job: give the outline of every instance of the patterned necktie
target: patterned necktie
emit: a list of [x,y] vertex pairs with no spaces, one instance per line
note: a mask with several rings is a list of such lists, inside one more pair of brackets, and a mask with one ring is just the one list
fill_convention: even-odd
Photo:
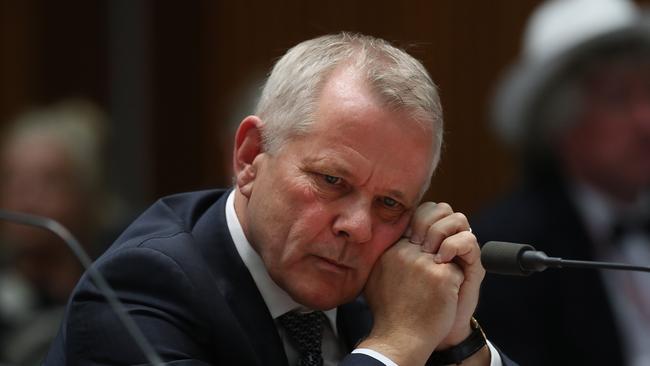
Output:
[[319,311],[315,311],[307,313],[301,313],[297,311],[291,311],[281,316],[279,320],[281,324],[287,332],[289,339],[300,354],[297,366],[323,366],[323,360],[321,350],[321,345],[323,329],[323,323],[325,319],[324,314]]

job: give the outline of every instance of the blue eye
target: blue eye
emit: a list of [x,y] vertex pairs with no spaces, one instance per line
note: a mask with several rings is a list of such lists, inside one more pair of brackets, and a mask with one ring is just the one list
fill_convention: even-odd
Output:
[[399,204],[398,203],[397,201],[389,197],[383,197],[382,201],[385,206],[390,207],[394,207]]
[[341,179],[342,178],[329,175],[324,175],[324,178],[327,183],[334,185],[340,184],[341,183]]

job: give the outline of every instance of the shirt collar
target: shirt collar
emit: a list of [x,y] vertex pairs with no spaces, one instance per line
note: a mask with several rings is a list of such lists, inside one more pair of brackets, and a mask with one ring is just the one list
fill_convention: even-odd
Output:
[[597,240],[602,240],[609,237],[612,229],[616,222],[632,217],[645,217],[649,216],[648,209],[650,206],[650,194],[642,194],[635,202],[629,203],[624,203],[614,200],[587,183],[583,182],[574,181],[570,187],[573,199],[581,216],[586,224],[591,235]]
[[[232,190],[229,194],[226,204],[226,219],[228,228],[231,235],[237,251],[245,265],[248,269],[266,305],[274,319],[294,309],[305,309],[305,307],[295,301],[281,288],[272,280],[260,256],[253,248],[248,241],[236,213],[234,206],[235,190]],[[335,308],[324,312],[330,323],[332,330],[337,334],[336,321],[336,317],[337,309]]]
[[571,188],[573,198],[581,217],[585,223],[592,238],[599,241],[607,238],[614,222],[616,218],[610,203],[601,193],[584,183],[574,182]]

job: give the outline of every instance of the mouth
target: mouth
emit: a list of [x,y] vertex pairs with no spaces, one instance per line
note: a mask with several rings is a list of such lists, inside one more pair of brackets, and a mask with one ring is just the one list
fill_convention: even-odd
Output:
[[344,273],[353,268],[334,260],[320,256],[316,256],[317,260],[317,266],[328,271],[338,273]]

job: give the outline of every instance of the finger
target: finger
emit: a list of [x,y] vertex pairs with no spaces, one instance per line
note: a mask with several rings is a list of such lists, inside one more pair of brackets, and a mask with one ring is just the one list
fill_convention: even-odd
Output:
[[410,232],[410,242],[414,244],[422,244],[429,228],[432,224],[453,213],[453,211],[450,205],[446,203],[423,202],[416,210],[412,218],[409,226]]
[[456,259],[459,264],[464,267],[480,263],[480,249],[476,237],[468,231],[462,231],[445,238],[433,259],[438,263],[443,263],[450,262]]
[[433,253],[437,253],[442,242],[447,238],[458,233],[469,229],[469,225],[464,214],[460,213],[454,213],[442,218],[431,225],[428,229],[422,245],[422,251]]
[[[453,262],[436,264],[435,263],[435,267],[428,266],[435,272],[439,272],[436,277],[437,278],[442,281],[449,281],[447,282],[453,286],[455,294],[459,294],[465,279],[465,275],[463,269],[457,264]],[[431,264],[429,261],[429,265]]]

